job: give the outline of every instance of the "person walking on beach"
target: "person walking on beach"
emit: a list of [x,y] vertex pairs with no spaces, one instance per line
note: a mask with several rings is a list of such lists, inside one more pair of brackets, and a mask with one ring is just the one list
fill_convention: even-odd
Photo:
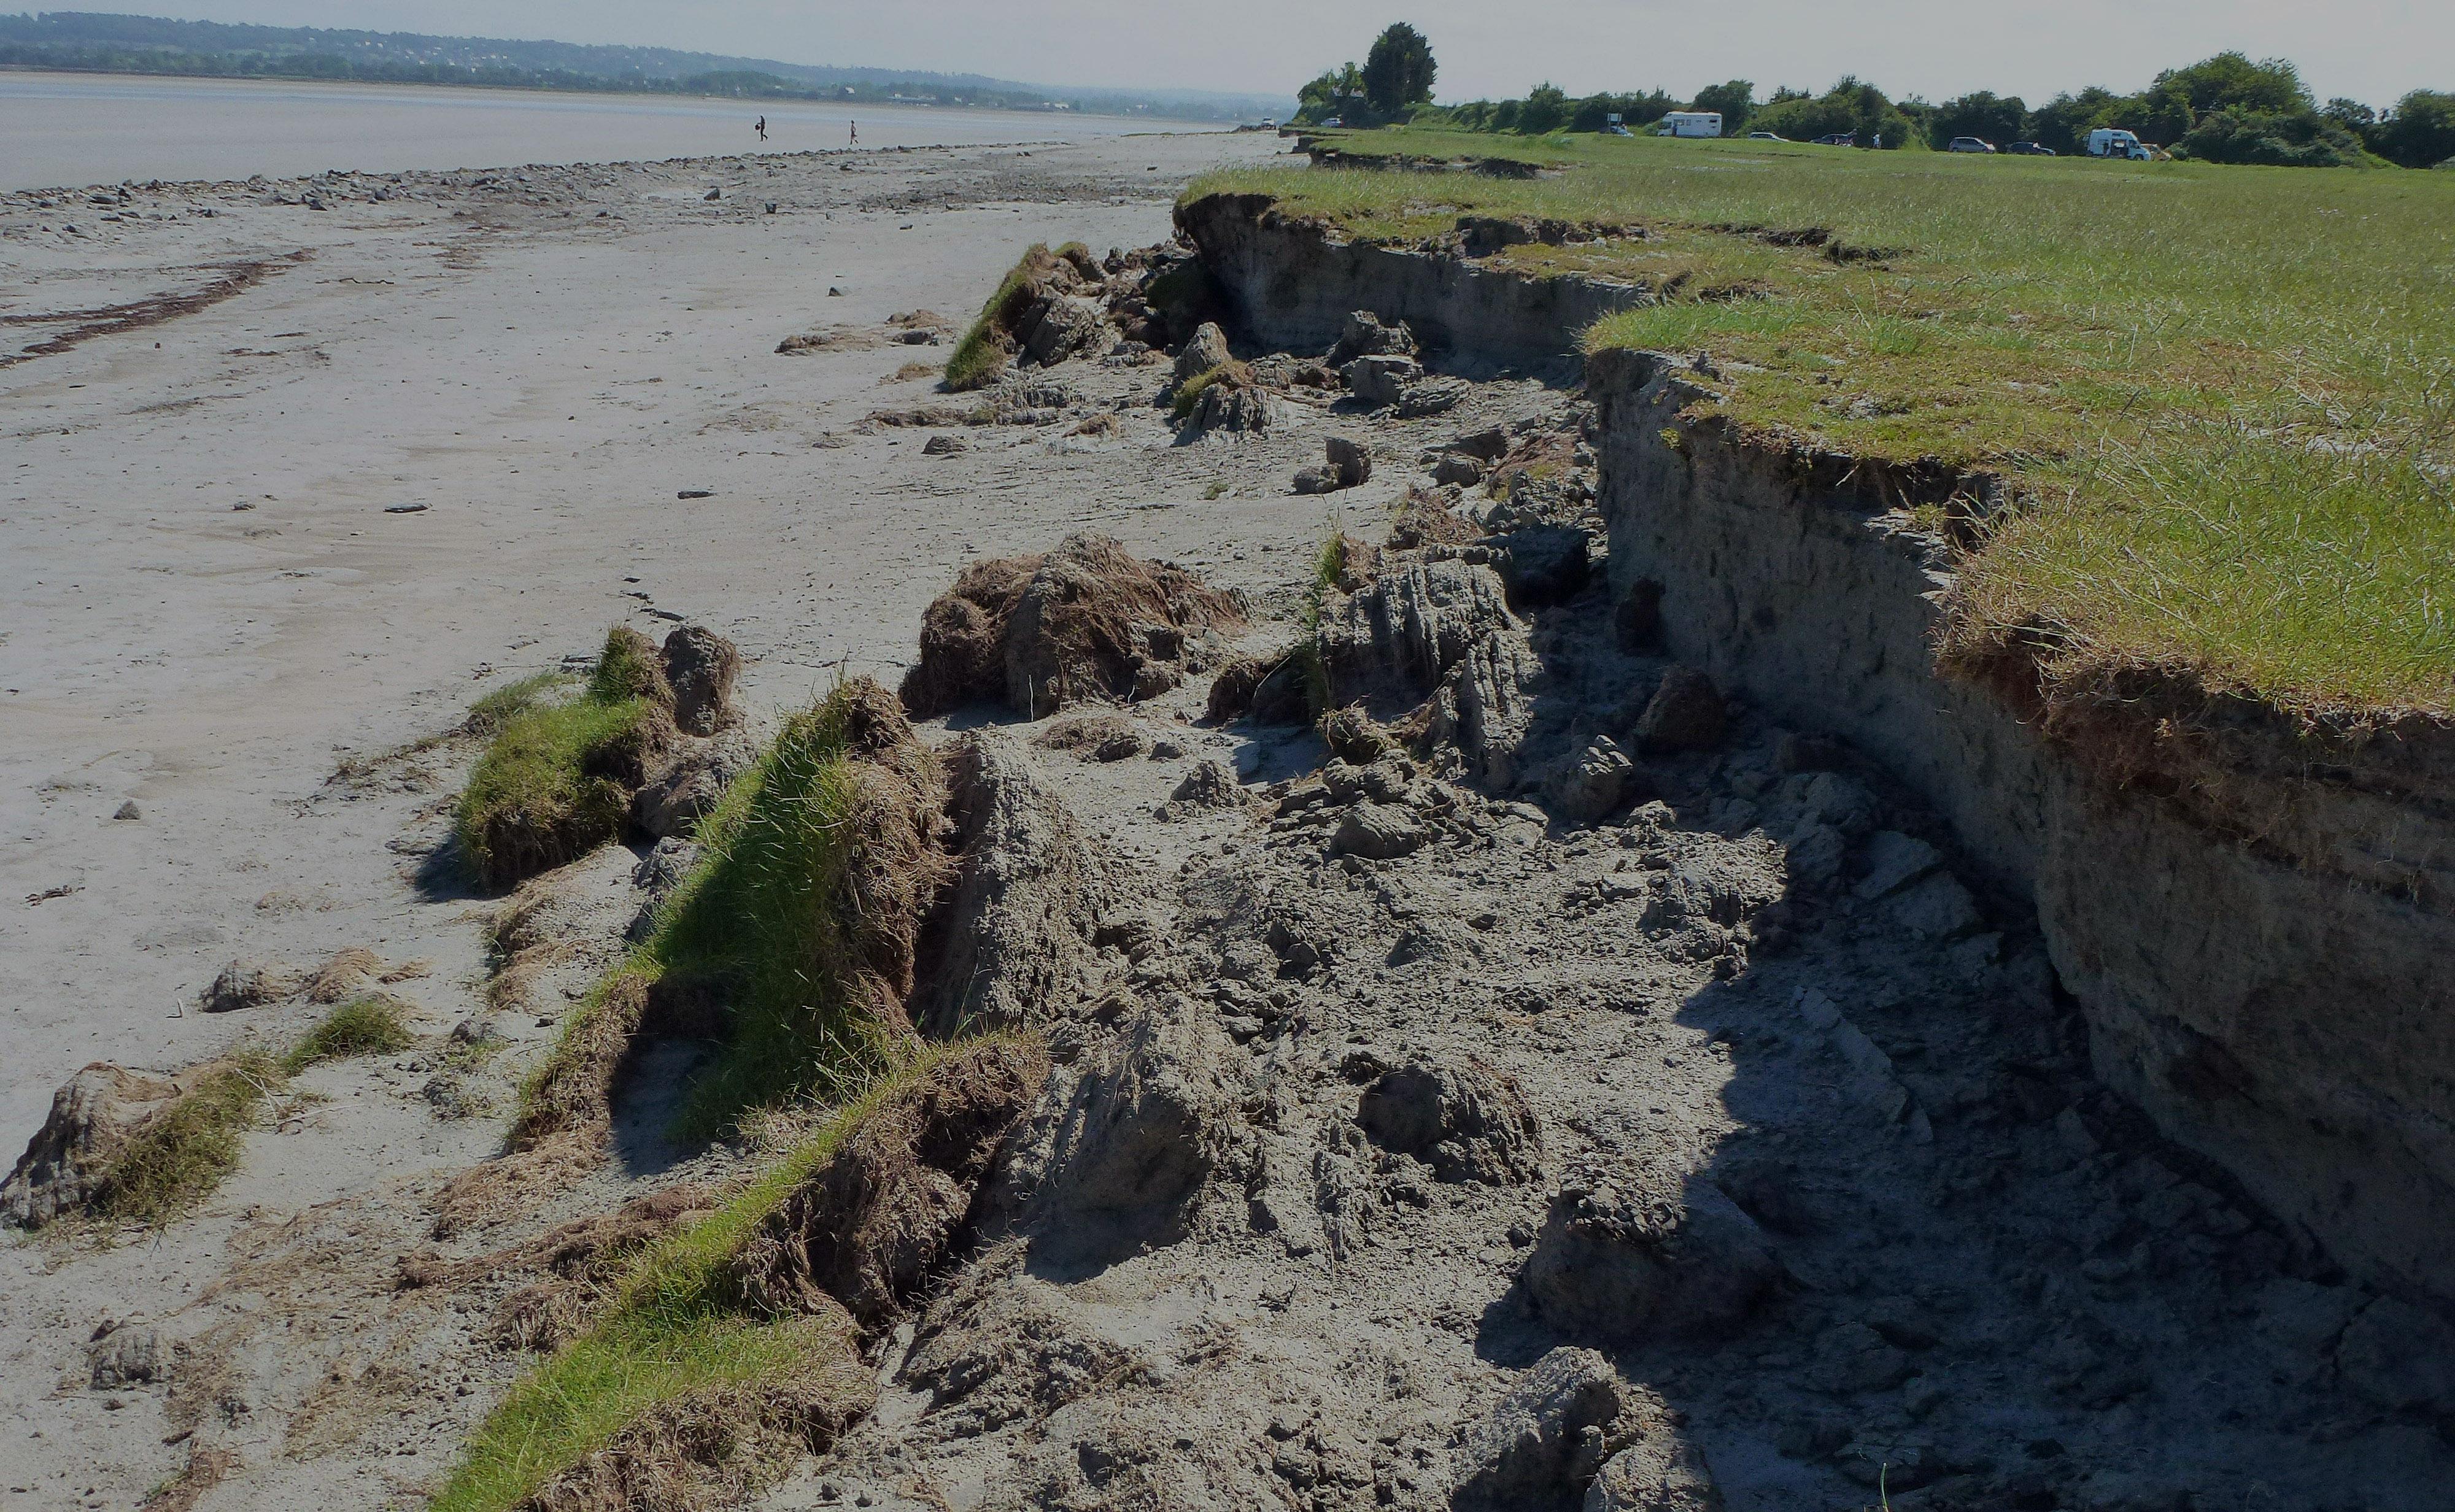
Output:
[[767,138],[766,123],[762,114],[754,125],[759,140],[763,143]]
[[859,141],[857,120],[849,123],[849,145],[857,148]]

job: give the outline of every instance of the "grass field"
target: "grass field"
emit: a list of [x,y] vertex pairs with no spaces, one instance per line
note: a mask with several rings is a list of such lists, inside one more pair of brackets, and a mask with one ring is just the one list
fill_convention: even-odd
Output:
[[1658,297],[1585,333],[1587,345],[1710,353],[1734,421],[1876,457],[1937,457],[2004,473],[2020,501],[1966,564],[1956,635],[1976,648],[2022,626],[2048,630],[2047,675],[2076,693],[2108,671],[2158,665],[2311,716],[2358,717],[2388,709],[2455,714],[2455,172],[2265,169],[1857,151],[1771,143],[1392,131],[1343,136],[1349,154],[1434,160],[1512,157],[1547,170],[1535,179],[1451,171],[1251,170],[1206,176],[1188,193],[1264,191],[1368,240],[1418,241],[1453,231],[1461,214],[1549,217],[1646,232],[1568,247],[1514,246],[1492,261],[1535,272],[1576,271],[1642,283]]

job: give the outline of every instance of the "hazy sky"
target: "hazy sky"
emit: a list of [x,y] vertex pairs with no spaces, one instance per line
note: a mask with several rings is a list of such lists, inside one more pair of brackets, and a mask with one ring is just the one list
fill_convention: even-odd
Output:
[[111,8],[207,19],[665,46],[803,62],[971,71],[1050,84],[1200,88],[1288,93],[1325,66],[1361,56],[1381,26],[1409,19],[1433,41],[1442,100],[1516,94],[1545,78],[1574,93],[1663,87],[1682,95],[1726,77],[1816,88],[1856,72],[1896,93],[1940,98],[1978,88],[2038,99],[2091,83],[2134,90],[2159,71],[2228,49],[2294,59],[2322,99],[2343,93],[2382,105],[2416,87],[2455,90],[2455,4],[2447,0],[2047,0],[2030,7],[1964,0],[117,0]]

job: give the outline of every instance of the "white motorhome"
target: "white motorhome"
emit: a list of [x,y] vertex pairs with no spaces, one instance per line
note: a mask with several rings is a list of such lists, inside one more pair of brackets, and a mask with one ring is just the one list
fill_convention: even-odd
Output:
[[1704,111],[1673,111],[1664,116],[1657,127],[1655,134],[1661,136],[1717,138],[1722,135],[1723,118],[1719,112]]
[[2085,150],[2089,155],[2139,161],[2149,161],[2153,154],[2131,131],[2100,128],[2092,130],[2086,140]]

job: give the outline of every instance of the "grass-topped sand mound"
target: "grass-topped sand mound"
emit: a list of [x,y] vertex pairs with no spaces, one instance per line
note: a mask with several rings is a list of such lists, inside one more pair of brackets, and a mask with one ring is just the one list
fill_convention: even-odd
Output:
[[591,1282],[596,1317],[568,1345],[541,1361],[489,1418],[433,1506],[439,1512],[534,1512],[620,1507],[693,1508],[728,1505],[807,1454],[822,1451],[875,1401],[875,1373],[861,1361],[862,1319],[880,1323],[968,1242],[975,1189],[1048,1072],[1046,1052],[1030,1037],[995,1036],[946,1048],[906,1044],[900,1062],[773,1166],[729,1196],[714,1213],[649,1247],[616,1283]]
[[1045,245],[1033,245],[1004,277],[955,348],[945,367],[943,384],[950,393],[983,389],[999,378],[1021,357],[1050,364],[1085,348],[1103,330],[1104,312],[1088,299],[1099,292],[1106,275],[1084,245],[1072,242],[1053,252]]
[[213,1058],[170,1076],[155,1076],[107,1063],[89,1064],[56,1092],[49,1117],[0,1188],[0,1220],[33,1229],[66,1219],[160,1227],[192,1213],[238,1168],[246,1140],[268,1101],[282,1096],[292,1078],[320,1063],[407,1049],[417,1039],[401,1003],[381,994],[365,994],[336,1006],[284,1052],[251,1038]]
[[917,941],[931,901],[953,864],[942,846],[947,793],[937,758],[916,741],[895,696],[866,678],[853,678],[788,723],[758,765],[735,784],[699,831],[703,860],[663,906],[650,937],[589,995],[529,1085],[512,1136],[517,1150],[570,1139],[600,1143],[609,1125],[612,1082],[641,1032],[720,1039],[726,1047],[694,1089],[686,1122],[702,1134],[718,1131],[742,1111],[792,1095],[837,1099],[876,1074],[909,1030],[903,1006],[913,986]]
[[1136,558],[1111,537],[1088,533],[1070,537],[1053,553],[976,562],[925,612],[918,660],[902,683],[903,701],[915,718],[928,718],[973,701],[1000,701],[1031,718],[1048,715],[1070,703],[1154,696],[1207,664],[1207,632],[1239,627],[1245,620],[1238,600],[1175,565]]
[[672,722],[673,694],[652,642],[635,631],[619,627],[610,634],[590,678],[575,698],[540,701],[527,685],[518,685],[527,696],[489,718],[494,727],[455,813],[456,838],[470,868],[486,886],[500,889],[569,861],[619,836],[626,821],[631,796],[645,780],[652,764],[678,737]]
[[1598,275],[1641,286],[1648,301],[1586,332],[1586,346],[1669,352],[1691,364],[1712,410],[1764,438],[1908,465],[1923,460],[2003,479],[2001,503],[1971,497],[1927,522],[1964,543],[1956,648],[1980,657],[2010,644],[2054,685],[2079,689],[2120,668],[2157,667],[2310,716],[2455,712],[2455,514],[2445,508],[2455,466],[2455,176],[1862,151],[1773,143],[1559,135],[1521,139],[1412,129],[1341,136],[1349,161],[1514,158],[1541,176],[1389,170],[1241,171],[1198,180],[1186,202],[1222,192],[1268,193],[1283,215],[1319,218],[1359,241],[1439,247],[1494,269]]

